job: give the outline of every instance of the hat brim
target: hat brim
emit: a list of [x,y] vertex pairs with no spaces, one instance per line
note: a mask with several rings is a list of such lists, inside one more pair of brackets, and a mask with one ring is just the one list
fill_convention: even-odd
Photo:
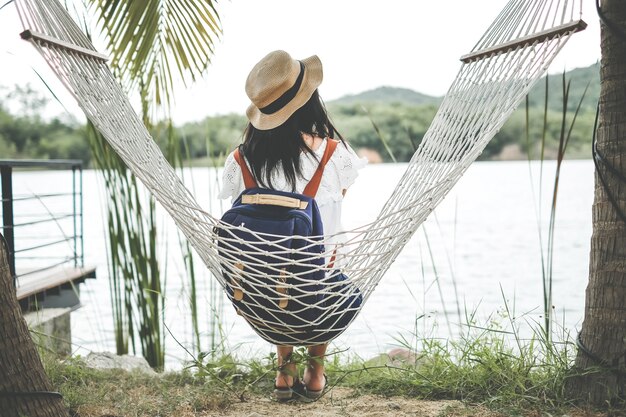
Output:
[[290,116],[294,113],[306,103],[321,83],[323,79],[323,74],[322,63],[318,57],[315,55],[308,58],[301,60],[304,66],[304,74],[300,88],[293,99],[282,108],[276,112],[271,114],[263,114],[253,103],[248,107],[246,113],[249,121],[256,129],[263,130],[269,130],[278,127],[288,120]]

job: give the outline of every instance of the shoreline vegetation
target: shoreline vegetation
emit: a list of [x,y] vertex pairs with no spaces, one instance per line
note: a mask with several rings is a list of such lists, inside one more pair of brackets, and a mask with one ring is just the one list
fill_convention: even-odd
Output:
[[[331,101],[326,104],[341,133],[361,155],[369,157],[370,163],[400,161],[407,162],[419,144],[435,114],[442,98],[423,95],[409,89],[382,87]],[[0,100],[0,155],[6,159],[81,159],[87,167],[93,166],[93,159],[88,143],[88,129],[84,124],[68,115],[47,120],[41,117],[49,100],[29,86],[2,89],[4,98]],[[242,113],[208,117],[201,121],[187,123],[173,128],[181,147],[179,151],[188,166],[219,166],[225,156],[239,143],[246,121]],[[588,84],[587,92],[577,116],[576,128],[571,137],[567,154],[568,159],[591,159],[591,139],[599,88],[599,64],[587,67],[575,69],[564,74],[571,83],[568,98],[567,118],[576,112],[573,102],[577,104]],[[547,113],[545,109],[545,79],[540,80],[528,96],[530,120],[542,120],[546,114],[547,127],[542,159],[558,159],[560,121],[563,116],[563,99],[560,85],[563,75],[549,75],[548,90],[556,92],[548,97]],[[522,103],[488,145],[478,160],[524,160],[539,155],[539,141],[526,142],[526,110]],[[155,124],[150,131],[162,150],[166,150],[172,139],[171,125],[164,122]],[[530,137],[535,138],[545,134],[540,129],[540,123],[531,123]]]
[[[547,342],[539,330],[528,340],[520,338],[515,318],[502,315],[502,323],[481,324],[469,322],[464,333],[456,342],[417,337],[388,353],[367,360],[346,356],[344,352],[331,353],[327,362],[328,389],[317,403],[299,396],[284,404],[271,398],[276,362],[273,356],[243,360],[226,353],[205,353],[187,364],[183,370],[156,373],[147,367],[130,369],[94,369],[85,358],[73,357],[62,361],[48,353],[42,353],[45,368],[53,384],[61,393],[72,416],[88,417],[137,416],[239,416],[244,417],[285,416],[303,412],[313,417],[338,415],[349,416],[484,416],[619,416],[624,409],[619,404],[602,410],[588,406],[582,398],[577,402],[565,395],[565,382],[577,372],[572,367],[575,353],[571,339]],[[306,359],[304,349],[296,351],[295,360],[301,369]]]

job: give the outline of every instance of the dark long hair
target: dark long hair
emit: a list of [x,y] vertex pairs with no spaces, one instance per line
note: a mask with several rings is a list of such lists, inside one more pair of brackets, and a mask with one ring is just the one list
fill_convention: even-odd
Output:
[[275,170],[280,169],[284,175],[291,190],[295,192],[297,178],[302,175],[302,168],[300,162],[300,153],[305,151],[317,159],[313,150],[309,148],[302,137],[302,133],[325,138],[338,138],[344,144],[343,138],[330,121],[324,104],[316,90],[306,104],[299,109],[283,124],[273,129],[267,130],[258,130],[249,123],[245,131],[243,144],[239,146],[239,151],[244,155],[250,166],[252,174],[260,186],[267,188],[273,188],[271,177]]

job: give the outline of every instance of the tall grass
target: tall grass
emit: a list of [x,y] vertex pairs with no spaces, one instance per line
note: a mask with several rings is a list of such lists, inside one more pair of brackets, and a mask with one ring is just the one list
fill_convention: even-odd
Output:
[[[154,200],[141,189],[135,178],[95,129],[91,126],[89,130],[91,147],[95,162],[102,171],[109,203],[107,208],[108,216],[108,233],[110,260],[111,301],[114,318],[116,349],[118,354],[135,353],[141,352],[151,366],[162,370],[165,364],[165,346],[164,329],[165,312],[167,264],[158,262],[158,252],[156,209]],[[201,329],[203,320],[199,303],[202,297],[198,290],[198,278],[195,254],[189,242],[177,229],[178,247],[184,267],[184,281],[188,286],[187,298],[191,322],[192,350],[197,356],[208,346],[203,346]],[[215,279],[209,279],[208,295],[211,306],[207,319],[209,328],[208,352],[216,352],[225,345],[220,320],[223,299],[221,288]],[[166,157],[184,180],[184,164],[191,159],[184,142],[184,138],[177,135],[172,123],[169,121],[158,127],[156,136],[160,136],[161,128],[165,136],[165,149]],[[207,138],[207,147],[210,155],[210,143]],[[188,187],[195,188],[193,182]]]
[[[329,367],[329,373],[337,380],[358,390],[385,395],[402,395],[430,399],[457,399],[472,403],[481,403],[503,411],[527,410],[531,407],[546,408],[557,408],[568,404],[562,388],[574,356],[570,345],[564,342],[556,350],[552,343],[547,343],[540,329],[529,341],[521,338],[516,319],[504,313],[501,317],[484,324],[477,323],[472,313],[467,318],[471,323],[471,332],[464,332],[459,339],[439,339],[415,334],[412,341],[403,346],[415,354],[411,357],[400,359],[388,359],[381,362],[354,363],[350,366]],[[511,338],[515,341],[512,347]]]
[[[189,242],[179,231],[178,234],[181,251],[189,284],[189,293],[190,311],[192,326],[192,350],[195,355],[204,355],[208,350],[213,358],[219,351],[224,354],[224,337],[220,319],[223,309],[223,294],[222,289],[217,280],[209,275],[207,290],[203,295],[208,297],[209,310],[208,317],[201,317],[199,305],[200,295],[198,291],[198,277],[196,273],[196,264],[194,252]],[[207,166],[209,180],[205,184],[208,188],[209,204],[207,208],[209,212],[213,212],[212,202],[215,188],[219,188],[219,181],[214,184],[210,181],[212,171],[217,172],[224,157],[211,157],[213,151],[210,136],[211,132],[207,131],[205,144],[208,157],[209,166]],[[183,167],[187,165],[191,166],[193,161],[186,139],[184,130],[177,142],[178,146],[171,151],[170,158],[181,168],[180,173],[184,181]],[[208,333],[208,343],[203,350],[201,326],[201,319],[207,319]],[[190,174],[191,184],[186,184],[195,194],[196,188],[194,176]],[[168,134],[170,141],[173,137],[173,128]]]
[[[202,348],[198,303],[197,278],[194,253],[190,243],[178,228],[177,233],[179,248],[190,290],[189,293],[189,302],[191,319],[192,349],[197,353],[201,352]],[[191,160],[185,136],[177,137],[172,121],[170,119],[167,125],[167,149],[166,153],[169,160],[174,168],[178,167],[180,170],[180,176],[183,182],[185,181],[184,170],[185,161]],[[192,183],[190,188],[195,189],[192,175],[191,179]]]
[[[160,269],[157,259],[157,234],[155,206],[154,200],[141,190],[136,179],[91,123],[88,123],[88,135],[94,161],[104,176],[105,188],[108,199],[107,210],[108,239],[110,262],[109,268],[110,292],[113,313],[116,349],[118,354],[135,353],[141,352],[151,366],[162,369],[164,362],[164,347],[162,321],[162,309],[163,299]],[[137,341],[141,347],[136,346]]]
[[[202,354],[207,354],[212,358],[216,358],[219,354],[227,355],[225,348],[225,336],[222,327],[221,318],[223,311],[223,294],[222,289],[217,280],[210,275],[207,288],[208,294],[209,311],[208,324],[208,351]],[[216,183],[212,184],[210,180],[212,170],[217,173],[217,169],[222,165],[222,155],[219,158],[211,157],[214,153],[211,141],[211,133],[207,125],[205,144],[206,153],[210,165],[207,172],[209,179],[207,183],[209,194],[209,205],[208,210],[213,213],[214,207],[211,205],[213,190],[219,189],[220,185],[217,174],[215,177]]]
[[[544,335],[547,341],[551,341],[552,333],[553,311],[553,272],[556,213],[559,186],[562,165],[567,147],[578,115],[586,95],[589,85],[587,84],[577,104],[576,109],[568,122],[568,109],[571,80],[566,80],[565,71],[562,75],[562,100],[561,121],[555,171],[550,204],[550,212],[547,233],[547,240],[544,245],[541,208],[542,204],[542,189],[546,139],[548,128],[548,75],[545,79],[543,121],[539,146],[539,160],[538,201],[536,205],[537,226],[541,258],[544,321],[543,326]],[[526,114],[526,139],[528,146],[528,156],[531,187],[533,183],[531,162],[532,158],[531,149],[529,100],[527,95],[525,104]]]

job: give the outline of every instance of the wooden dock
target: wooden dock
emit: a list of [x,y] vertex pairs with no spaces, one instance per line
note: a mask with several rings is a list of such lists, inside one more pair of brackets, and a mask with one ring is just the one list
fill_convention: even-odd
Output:
[[[96,277],[95,267],[74,267],[66,264],[38,271],[31,270],[31,271],[26,270],[18,271],[18,277],[16,281],[16,289],[17,297],[23,308],[29,309],[37,305],[37,308],[50,307],[46,301],[54,295],[56,299],[52,303],[56,307],[77,307],[81,304],[78,298],[78,285],[87,279]],[[65,292],[65,296],[58,298]]]

